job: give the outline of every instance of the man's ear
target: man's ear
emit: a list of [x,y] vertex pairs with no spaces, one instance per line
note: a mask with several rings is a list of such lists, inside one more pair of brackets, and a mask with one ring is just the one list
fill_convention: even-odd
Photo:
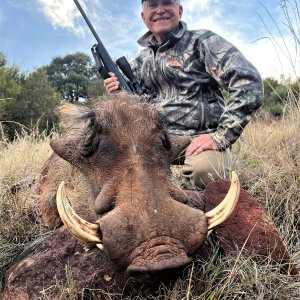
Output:
[[183,9],[182,5],[179,5],[179,13],[181,19],[183,13]]
[[143,10],[141,13],[141,16],[144,22],[145,22],[145,16]]

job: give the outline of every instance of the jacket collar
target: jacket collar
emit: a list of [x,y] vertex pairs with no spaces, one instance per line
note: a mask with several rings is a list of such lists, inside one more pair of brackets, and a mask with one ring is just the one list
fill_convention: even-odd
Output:
[[[187,29],[187,25],[184,21],[180,21],[177,27],[167,34],[165,38],[161,44],[162,45],[169,41],[172,43],[174,43],[183,36],[183,35]],[[149,31],[137,40],[138,44],[144,47],[159,46],[160,46],[156,41],[154,34],[150,31]]]

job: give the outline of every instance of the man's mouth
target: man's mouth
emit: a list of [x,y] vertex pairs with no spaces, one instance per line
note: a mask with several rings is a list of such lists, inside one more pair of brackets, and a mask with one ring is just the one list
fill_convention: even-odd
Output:
[[171,18],[169,18],[163,17],[165,18],[160,18],[153,20],[154,23],[165,22],[169,20]]

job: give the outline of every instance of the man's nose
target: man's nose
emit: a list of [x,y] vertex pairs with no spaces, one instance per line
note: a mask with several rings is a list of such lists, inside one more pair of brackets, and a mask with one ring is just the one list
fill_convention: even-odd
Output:
[[159,13],[167,11],[166,10],[166,8],[164,4],[160,3],[160,5],[159,3],[156,9],[156,13]]

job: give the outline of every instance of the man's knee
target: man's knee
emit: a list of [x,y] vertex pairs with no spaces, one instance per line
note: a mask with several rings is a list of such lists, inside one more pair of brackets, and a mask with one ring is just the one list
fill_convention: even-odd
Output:
[[228,150],[221,152],[213,150],[209,150],[203,152],[198,155],[186,157],[184,164],[181,170],[182,179],[184,184],[189,188],[196,187],[203,189],[209,182],[214,181],[221,179],[229,179],[231,167],[231,155],[230,150]]

